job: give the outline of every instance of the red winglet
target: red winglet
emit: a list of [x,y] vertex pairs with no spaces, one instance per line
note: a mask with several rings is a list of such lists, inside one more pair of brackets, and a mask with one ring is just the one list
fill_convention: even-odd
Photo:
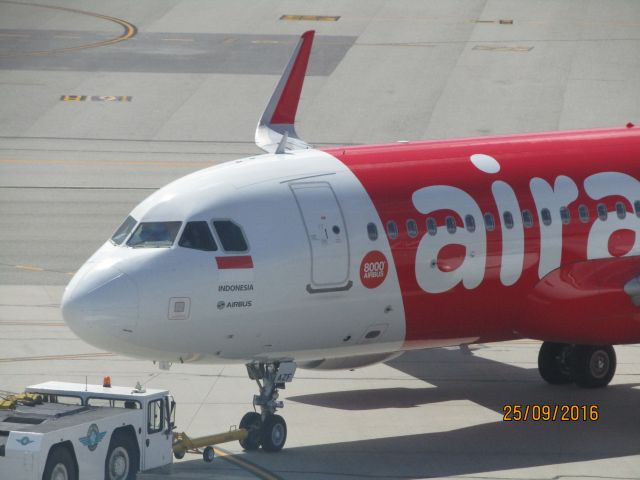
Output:
[[278,102],[269,123],[276,124],[294,124],[299,101],[311,51],[315,31],[306,31],[301,37],[293,63],[291,70],[285,84]]
[[234,256],[216,257],[217,265],[219,269],[249,269],[253,268],[253,263],[251,255],[245,255],[243,256]]

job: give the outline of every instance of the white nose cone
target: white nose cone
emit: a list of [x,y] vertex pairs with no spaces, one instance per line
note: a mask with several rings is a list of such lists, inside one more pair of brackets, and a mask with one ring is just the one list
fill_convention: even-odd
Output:
[[64,320],[72,331],[82,339],[98,347],[109,349],[115,337],[120,336],[123,331],[129,332],[136,328],[138,316],[138,293],[136,284],[129,276],[113,267],[102,263],[85,265],[68,286],[62,300],[62,312]]

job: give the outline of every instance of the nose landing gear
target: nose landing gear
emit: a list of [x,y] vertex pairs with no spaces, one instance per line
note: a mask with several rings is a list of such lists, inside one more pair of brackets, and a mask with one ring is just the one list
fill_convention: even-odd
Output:
[[287,426],[283,418],[275,413],[279,408],[283,408],[283,402],[278,400],[279,395],[278,390],[285,388],[285,383],[292,381],[296,368],[295,362],[276,362],[272,363],[253,363],[245,365],[250,379],[255,380],[259,388],[259,395],[254,395],[253,404],[260,407],[260,413],[254,412],[249,412],[242,417],[239,427],[248,431],[248,436],[239,442],[246,451],[257,450],[261,445],[263,450],[269,452],[278,452],[283,448],[287,437]]

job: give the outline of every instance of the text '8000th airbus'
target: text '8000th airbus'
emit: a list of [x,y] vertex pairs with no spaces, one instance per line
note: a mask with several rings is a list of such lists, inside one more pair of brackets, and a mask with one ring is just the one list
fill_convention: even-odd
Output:
[[640,130],[632,127],[392,144],[315,149],[299,138],[293,127],[314,33],[304,33],[256,129],[256,144],[269,153],[222,164],[190,174],[158,190],[135,208],[116,232],[79,270],[65,291],[62,307],[65,320],[77,335],[97,347],[130,356],[170,363],[243,363],[261,388],[254,401],[262,411],[245,415],[240,425],[258,433],[243,440],[245,449],[281,450],[286,440],[286,426],[279,414],[278,389],[293,378],[296,367],[323,369],[356,368],[389,359],[407,350],[529,338],[543,340],[538,360],[541,376],[551,384],[574,383],[587,388],[607,386],[615,371],[614,344],[640,343]]

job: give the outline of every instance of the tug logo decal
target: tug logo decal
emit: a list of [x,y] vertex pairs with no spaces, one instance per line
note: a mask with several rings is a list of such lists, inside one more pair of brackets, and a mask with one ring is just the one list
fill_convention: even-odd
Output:
[[371,289],[376,288],[384,282],[388,272],[388,262],[384,254],[379,251],[371,251],[365,255],[360,266],[360,278],[363,285],[367,288]]
[[32,443],[34,443],[34,440],[31,440],[29,437],[25,436],[19,439],[16,439],[16,442],[23,446],[26,446]]
[[87,436],[79,438],[79,441],[84,445],[88,447],[89,451],[95,451],[98,445],[104,438],[107,432],[100,432],[98,426],[95,424],[91,424],[87,432]]

